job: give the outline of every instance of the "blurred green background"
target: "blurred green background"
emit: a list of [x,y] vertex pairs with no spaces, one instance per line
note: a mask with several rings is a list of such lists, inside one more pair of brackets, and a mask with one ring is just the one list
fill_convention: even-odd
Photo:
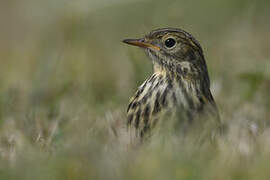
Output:
[[[10,0],[1,2],[0,9],[0,146],[0,179],[191,179],[269,179],[270,151],[269,131],[270,85],[270,1],[264,0],[206,0],[202,1],[172,0],[163,1],[159,0],[78,0],[74,1],[68,0]],[[138,86],[151,74],[151,64],[142,50],[122,44],[121,39],[141,37],[154,29],[164,27],[176,27],[181,28],[193,34],[203,47],[210,75],[212,92],[217,102],[222,118],[230,128],[227,142],[220,141],[218,146],[207,145],[202,147],[194,146],[193,140],[182,142],[175,137],[164,140],[156,139],[151,143],[138,149],[126,148],[123,142],[127,135],[122,135],[119,129],[124,129],[126,105]],[[255,132],[256,137],[250,135],[250,131]]]

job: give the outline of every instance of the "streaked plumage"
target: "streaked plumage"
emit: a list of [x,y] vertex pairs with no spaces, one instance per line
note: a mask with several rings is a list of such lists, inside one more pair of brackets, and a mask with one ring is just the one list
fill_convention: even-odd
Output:
[[179,120],[180,122],[181,118],[186,118],[191,122],[198,116],[207,114],[219,121],[219,117],[215,102],[210,91],[210,83],[207,68],[202,49],[198,41],[194,39],[192,35],[180,29],[172,28],[166,28],[162,29],[158,29],[151,32],[143,38],[139,39],[128,39],[123,41],[126,43],[142,47],[145,49],[153,64],[153,75],[146,80],[138,89],[134,96],[131,99],[127,111],[127,116],[128,126],[135,127],[137,133],[141,138],[154,127],[166,114],[183,113]]

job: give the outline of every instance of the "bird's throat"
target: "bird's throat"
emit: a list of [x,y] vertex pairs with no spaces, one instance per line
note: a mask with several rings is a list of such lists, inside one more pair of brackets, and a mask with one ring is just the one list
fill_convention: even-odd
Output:
[[163,74],[164,76],[167,72],[166,67],[165,67],[162,65],[156,62],[153,62],[153,69],[154,73]]

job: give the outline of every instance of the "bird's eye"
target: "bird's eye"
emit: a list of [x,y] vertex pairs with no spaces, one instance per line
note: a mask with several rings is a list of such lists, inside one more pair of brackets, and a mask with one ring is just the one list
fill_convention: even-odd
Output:
[[165,45],[167,48],[171,48],[175,46],[176,42],[173,38],[169,38],[165,40]]

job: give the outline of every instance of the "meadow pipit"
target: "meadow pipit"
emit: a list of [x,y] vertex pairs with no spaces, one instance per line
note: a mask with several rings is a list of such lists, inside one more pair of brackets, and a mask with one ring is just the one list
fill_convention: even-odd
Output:
[[206,114],[219,122],[219,114],[217,110],[216,105],[210,90],[210,83],[206,64],[202,49],[198,41],[190,34],[183,30],[175,28],[164,28],[162,29],[158,29],[151,32],[142,38],[138,39],[126,39],[122,42],[132,45],[140,47],[144,49],[150,58],[153,65],[153,74],[140,86],[135,94],[131,99],[127,109],[128,126],[135,127],[137,134],[142,137],[153,128],[162,117],[173,112],[180,112],[182,115],[179,121],[184,117],[190,122],[194,121],[195,117],[200,117]]

